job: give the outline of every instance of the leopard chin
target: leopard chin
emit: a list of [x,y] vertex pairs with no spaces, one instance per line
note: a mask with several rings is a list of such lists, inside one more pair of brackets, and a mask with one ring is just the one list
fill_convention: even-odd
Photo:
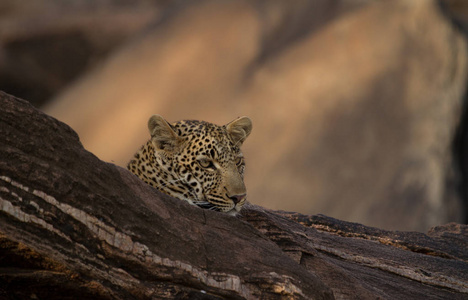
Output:
[[229,211],[225,213],[232,216],[234,216],[238,215],[240,210],[238,210],[235,208],[234,208]]
[[231,210],[227,211],[226,213],[232,216],[237,216],[240,212],[242,210],[243,204],[242,202],[242,204],[238,205],[240,204],[234,206]]
[[[203,209],[211,210],[213,211],[222,212],[222,210],[222,209],[208,202],[203,203],[199,204],[200,203],[194,203],[190,201],[188,202],[191,204],[197,206]],[[225,213],[229,215],[234,216],[238,215],[242,208],[242,207],[239,206],[237,205],[231,209],[227,211],[223,211]]]

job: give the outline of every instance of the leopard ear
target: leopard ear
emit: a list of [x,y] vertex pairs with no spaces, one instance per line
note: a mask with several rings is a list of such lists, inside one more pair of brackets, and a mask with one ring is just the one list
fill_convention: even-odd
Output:
[[226,125],[225,125],[228,133],[235,144],[236,145],[240,146],[250,134],[252,129],[252,122],[250,118],[243,116],[245,117],[240,117],[232,121]]
[[162,117],[159,115],[153,115],[148,122],[148,128],[150,132],[152,144],[157,148],[155,149],[168,151],[170,152],[176,150],[181,143],[181,140],[177,134],[172,128],[170,124]]

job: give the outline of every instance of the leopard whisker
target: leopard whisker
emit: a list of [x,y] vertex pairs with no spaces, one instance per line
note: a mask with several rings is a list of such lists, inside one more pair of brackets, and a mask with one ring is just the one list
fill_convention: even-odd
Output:
[[212,203],[205,201],[193,201],[194,204],[199,205],[213,205]]

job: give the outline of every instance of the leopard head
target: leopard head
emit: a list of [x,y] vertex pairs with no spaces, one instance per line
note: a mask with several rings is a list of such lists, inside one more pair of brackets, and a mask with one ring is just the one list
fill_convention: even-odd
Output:
[[241,117],[223,126],[201,121],[181,121],[171,124],[159,115],[153,115],[148,122],[148,126],[151,136],[148,152],[149,162],[144,169],[153,169],[153,174],[146,174],[151,184],[167,194],[203,208],[233,214],[240,211],[246,200],[246,188],[244,182],[244,171],[245,167],[244,158],[240,148],[252,130],[252,121],[247,117]]

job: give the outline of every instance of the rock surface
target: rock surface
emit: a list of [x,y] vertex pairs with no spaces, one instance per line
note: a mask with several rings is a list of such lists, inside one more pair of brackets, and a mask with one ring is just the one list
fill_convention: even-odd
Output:
[[412,232],[393,232],[342,221],[321,215],[312,216],[281,211],[273,211],[249,204],[238,218],[198,208],[159,193],[122,168],[101,161],[82,147],[77,135],[70,127],[38,111],[27,102],[0,92],[0,254],[0,298],[5,299],[156,299],[177,297],[181,299],[257,299],[405,299],[466,299],[468,292],[468,226],[453,223],[431,229],[428,234]]
[[464,222],[468,216],[460,187],[463,183],[465,151],[458,151],[464,158],[456,157],[453,145],[463,112],[467,78],[467,49],[465,36],[454,26],[437,1],[344,1],[298,1],[200,1],[178,6],[133,41],[112,54],[101,66],[86,74],[57,96],[46,112],[67,123],[78,132],[84,145],[102,159],[124,165],[148,136],[145,123],[151,114],[158,113],[170,120],[199,119],[221,124],[241,115],[248,115],[255,121],[252,136],[245,146],[248,165],[246,179],[251,202],[273,208],[331,215],[338,218],[384,228],[426,231],[433,226],[451,221]]

